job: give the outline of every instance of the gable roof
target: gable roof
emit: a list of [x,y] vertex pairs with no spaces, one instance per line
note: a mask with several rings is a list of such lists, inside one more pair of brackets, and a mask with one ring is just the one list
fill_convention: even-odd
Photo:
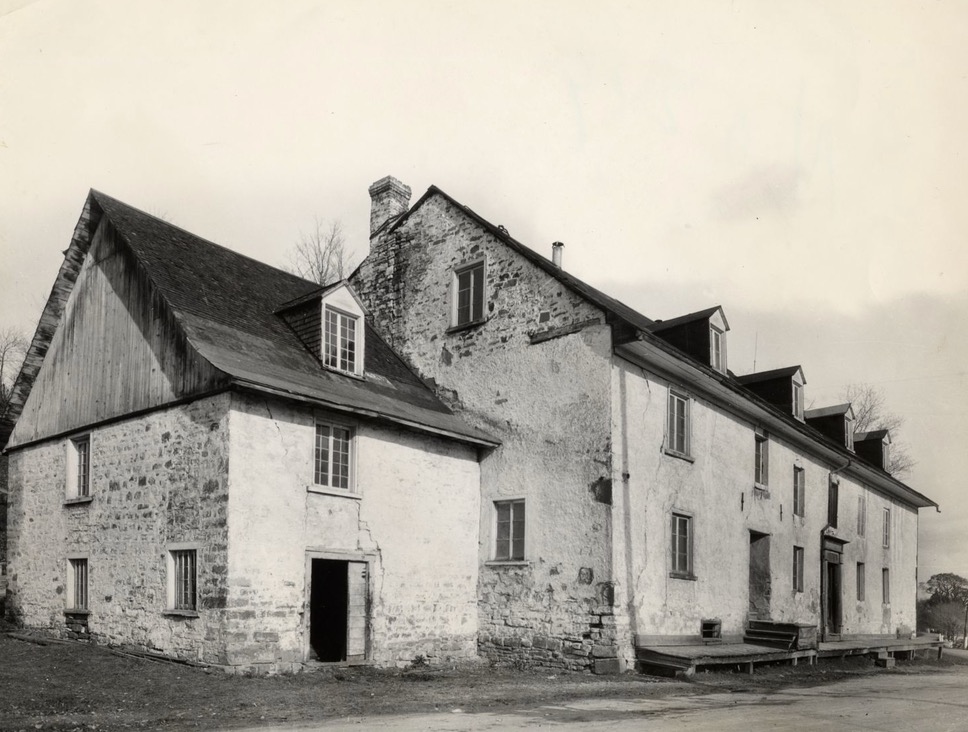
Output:
[[[653,322],[649,329],[651,332],[656,333],[685,324],[709,319],[718,312],[722,312],[722,307],[717,305],[700,311],[679,316],[666,320],[658,320]],[[727,331],[729,328],[723,313],[723,320],[726,325]]]
[[734,377],[737,382],[743,385],[752,384],[773,379],[786,378],[791,378],[799,372],[804,383],[806,383],[801,366],[796,366],[786,367]]
[[[329,289],[222,247],[92,189],[86,205],[83,232],[88,239],[104,217],[108,220],[145,272],[198,354],[228,377],[231,384],[300,399],[324,407],[382,419],[480,445],[497,445],[495,438],[467,425],[451,412],[367,323],[365,344],[366,380],[323,368],[276,313],[284,305],[325,292]],[[52,327],[31,346],[45,352],[53,332]],[[29,391],[29,383],[21,397],[21,408]]]
[[846,415],[853,410],[850,403],[842,403],[844,404],[806,410],[804,412],[804,418],[809,420],[819,418],[838,415]]

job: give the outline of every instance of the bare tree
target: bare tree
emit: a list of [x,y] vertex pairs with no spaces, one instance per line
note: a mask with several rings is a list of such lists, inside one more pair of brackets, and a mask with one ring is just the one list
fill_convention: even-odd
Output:
[[290,253],[290,264],[286,270],[305,279],[314,281],[321,285],[327,285],[345,278],[348,267],[348,262],[342,226],[338,220],[328,224],[317,218],[314,222],[314,228],[307,234],[303,234]]
[[900,430],[904,423],[903,417],[887,409],[884,393],[872,385],[862,384],[848,384],[843,393],[844,400],[852,404],[854,415],[854,433],[884,429],[889,431],[891,435],[888,470],[893,476],[904,476],[916,465],[916,461],[911,457],[899,434]]
[[6,413],[10,399],[13,385],[23,362],[29,344],[27,336],[19,328],[9,327],[0,331],[0,420]]

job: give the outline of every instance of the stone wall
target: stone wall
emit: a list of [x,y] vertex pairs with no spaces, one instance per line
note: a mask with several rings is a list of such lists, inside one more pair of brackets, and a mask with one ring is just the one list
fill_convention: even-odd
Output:
[[[224,394],[100,427],[91,432],[91,501],[65,504],[66,440],[54,438],[10,453],[10,610],[22,624],[67,636],[82,632],[77,618],[65,616],[69,556],[87,556],[89,567],[89,612],[86,627],[91,638],[102,643],[134,646],[183,659],[226,663],[222,634],[227,596],[228,394]],[[198,542],[198,618],[168,615],[166,545],[176,542]]]
[[0,618],[4,617],[7,580],[7,527],[8,505],[8,471],[9,461],[6,454],[0,454]]
[[[440,195],[427,199],[397,230],[375,242],[353,281],[383,335],[464,419],[498,437],[503,445],[486,456],[481,465],[480,564],[480,652],[488,658],[559,668],[616,668],[617,648],[612,600],[611,556],[610,376],[611,334],[603,313],[517,252]],[[485,322],[461,329],[450,328],[453,268],[482,258],[486,261]],[[525,499],[527,521],[525,562],[495,562],[495,500]]]
[[[769,441],[769,478],[765,490],[754,487],[755,425],[693,394],[690,402],[692,443],[689,460],[664,453],[669,381],[616,358],[614,390],[617,407],[614,439],[616,486],[626,477],[618,494],[624,496],[628,515],[615,523],[624,526],[624,537],[616,541],[617,551],[626,558],[619,573],[631,591],[631,622],[636,635],[698,635],[702,618],[721,619],[723,634],[737,637],[743,633],[750,608],[750,531],[769,536],[769,617],[776,621],[822,625],[821,560],[822,532],[842,540],[842,633],[848,635],[892,634],[914,625],[916,582],[917,511],[904,508],[839,471],[846,462],[831,466],[773,435]],[[693,516],[694,580],[671,577],[671,515],[674,510]],[[805,470],[805,508],[803,518],[793,513],[793,466]],[[837,528],[828,530],[828,484],[832,473],[840,483]],[[793,548],[804,548],[804,591],[793,589]],[[881,546],[882,508],[890,506],[894,523],[892,545],[886,549]],[[890,567],[893,597],[887,606],[881,603],[881,568]],[[866,563],[866,599],[856,600],[856,562]],[[858,497],[862,494],[867,502],[867,525],[863,536],[858,535]]]
[[[309,658],[307,605],[310,559],[317,557],[367,562],[369,579],[368,659],[380,665],[402,665],[421,655],[432,662],[476,657],[477,536],[474,531],[480,507],[477,449],[450,441],[276,400],[236,394],[232,410],[229,528],[229,607],[226,624],[230,663],[272,668],[301,663]],[[353,491],[329,490],[313,486],[315,417],[353,429]]]

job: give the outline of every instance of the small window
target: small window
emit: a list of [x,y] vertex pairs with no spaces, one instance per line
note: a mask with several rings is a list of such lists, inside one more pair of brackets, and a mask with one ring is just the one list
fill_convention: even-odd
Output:
[[865,598],[866,572],[865,563],[858,562],[856,566],[856,593],[858,602],[863,602]]
[[710,325],[710,364],[713,369],[722,373],[726,371],[725,361],[724,338],[724,333],[717,327]]
[[831,479],[828,485],[828,525],[833,528],[837,528],[838,524],[839,487],[837,480]]
[[192,549],[169,550],[169,608],[178,611],[197,611],[197,549]]
[[358,344],[360,340],[358,330],[360,318],[326,306],[325,312],[323,360],[325,366],[338,370],[353,373],[361,373]]
[[314,473],[314,484],[345,490],[351,490],[351,467],[352,433],[349,428],[316,422]]
[[803,419],[803,386],[799,383],[793,381],[792,389],[793,414],[795,418],[802,421]]
[[68,439],[67,498],[89,498],[91,494],[91,447],[90,434]]
[[857,526],[857,534],[860,538],[866,535],[866,528],[867,508],[866,495],[862,493],[858,497]]
[[693,569],[693,542],[692,517],[688,515],[679,513],[673,513],[671,525],[671,574],[674,576],[692,578],[694,574]]
[[882,568],[882,602],[885,604],[890,604],[890,572],[888,568]]
[[690,448],[690,416],[689,412],[690,402],[689,398],[670,389],[668,404],[668,450],[688,457]]
[[764,487],[768,485],[769,453],[769,439],[764,435],[755,435],[755,469],[754,480],[756,485]]
[[883,521],[882,544],[884,548],[890,548],[891,532],[891,512],[889,508],[884,508],[883,513]]
[[794,467],[793,472],[793,514],[802,518],[805,516],[805,472],[803,468],[799,467]]
[[853,424],[853,420],[849,417],[845,417],[844,427],[845,433],[845,443],[848,450],[853,451],[854,449]]
[[793,551],[793,590],[799,593],[803,592],[804,586],[804,547],[794,546]]
[[88,582],[89,578],[88,571],[88,558],[74,558],[69,560],[69,566],[67,596],[69,604],[69,610],[88,610]]
[[454,328],[483,321],[484,317],[484,291],[485,269],[484,262],[482,261],[461,268],[454,271],[452,321]]
[[496,537],[494,559],[501,561],[523,561],[525,557],[525,500],[514,500],[512,501],[495,501],[496,517]]

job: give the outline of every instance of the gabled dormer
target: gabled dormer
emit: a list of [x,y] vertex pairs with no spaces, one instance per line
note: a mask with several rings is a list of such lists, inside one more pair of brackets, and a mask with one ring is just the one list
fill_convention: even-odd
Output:
[[889,431],[884,429],[858,433],[854,436],[854,449],[857,455],[866,461],[886,472],[890,472],[890,449],[891,439]]
[[303,344],[320,362],[326,369],[358,376],[364,375],[365,331],[366,310],[352,288],[344,281],[323,288],[286,304],[276,312],[295,333]]
[[777,407],[784,412],[793,416],[797,419],[803,421],[804,415],[803,407],[804,401],[803,388],[806,382],[800,365],[735,377],[736,381],[761,398]]
[[727,357],[726,334],[730,329],[721,306],[716,307],[664,321],[656,321],[649,329],[653,334],[704,364],[723,374],[727,373]]
[[808,410],[804,414],[806,423],[832,440],[850,450],[854,450],[854,437],[853,430],[854,414],[852,406],[848,403],[838,405]]

